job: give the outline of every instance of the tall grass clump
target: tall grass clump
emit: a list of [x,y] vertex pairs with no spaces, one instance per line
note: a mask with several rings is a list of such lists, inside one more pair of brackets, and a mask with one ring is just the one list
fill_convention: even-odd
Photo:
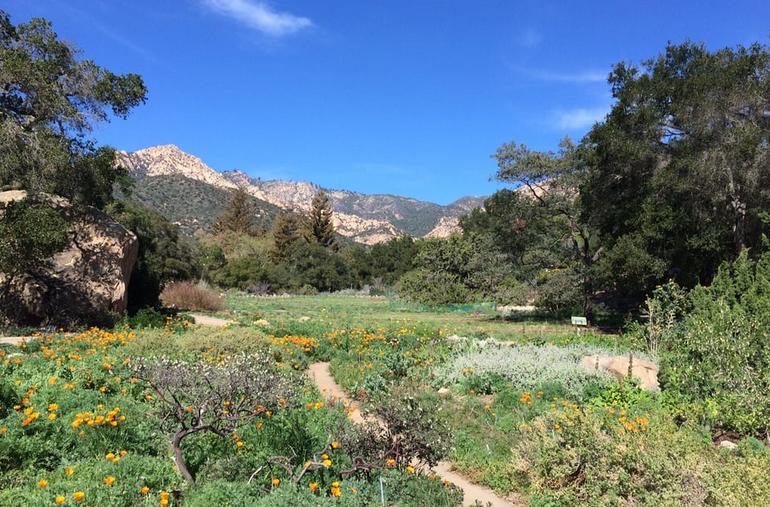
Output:
[[164,305],[181,310],[204,311],[220,311],[224,309],[224,300],[218,293],[205,286],[188,281],[170,283],[166,286],[161,293],[160,298]]

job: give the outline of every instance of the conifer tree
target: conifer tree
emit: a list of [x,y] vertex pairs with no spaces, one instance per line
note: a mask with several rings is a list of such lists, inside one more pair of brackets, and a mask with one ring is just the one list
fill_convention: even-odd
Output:
[[303,238],[304,226],[305,226],[303,217],[297,213],[292,211],[283,211],[276,219],[273,226],[272,233],[274,245],[271,255],[275,261],[285,260],[288,256],[291,246],[299,240]]
[[309,219],[309,229],[310,239],[325,247],[333,247],[335,243],[335,229],[332,220],[332,213],[330,200],[327,194],[321,190],[313,197]]
[[224,211],[218,217],[213,227],[214,232],[219,232],[232,231],[250,235],[255,234],[254,219],[256,212],[255,207],[248,192],[244,188],[240,187],[232,192],[230,199]]

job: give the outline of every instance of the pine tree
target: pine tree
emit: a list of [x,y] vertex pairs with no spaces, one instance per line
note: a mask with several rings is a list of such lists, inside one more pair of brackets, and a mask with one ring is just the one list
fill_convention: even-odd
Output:
[[230,199],[224,211],[218,217],[212,228],[216,232],[234,231],[239,233],[252,235],[255,234],[254,217],[256,214],[256,210],[249,194],[244,188],[240,187],[232,192]]
[[309,227],[310,239],[325,247],[333,247],[335,244],[335,229],[332,220],[332,213],[330,200],[327,194],[323,191],[319,191],[312,200],[309,221]]
[[271,254],[274,261],[280,261],[285,260],[288,256],[291,246],[299,240],[303,239],[304,221],[302,216],[292,211],[284,211],[276,219],[273,225],[272,234],[274,242],[274,247]]

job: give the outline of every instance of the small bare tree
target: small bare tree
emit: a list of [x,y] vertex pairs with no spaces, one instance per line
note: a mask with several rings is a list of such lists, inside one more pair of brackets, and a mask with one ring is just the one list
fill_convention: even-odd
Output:
[[296,395],[295,384],[291,379],[277,371],[271,358],[264,354],[238,354],[218,363],[201,361],[194,363],[164,358],[140,360],[135,367],[135,376],[149,386],[157,396],[162,424],[172,435],[171,441],[177,467],[184,478],[192,483],[196,480],[184,460],[182,449],[182,440],[193,433],[208,431],[224,438],[231,437],[239,426],[262,414],[284,408]]

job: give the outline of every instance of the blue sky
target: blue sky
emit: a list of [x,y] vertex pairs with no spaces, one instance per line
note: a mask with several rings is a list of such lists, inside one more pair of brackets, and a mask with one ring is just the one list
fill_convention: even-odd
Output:
[[17,23],[38,15],[51,19],[58,34],[81,48],[86,56],[116,72],[140,72],[149,87],[148,101],[125,121],[116,120],[95,130],[98,141],[129,151],[168,142],[200,157],[217,170],[242,169],[253,176],[314,181],[324,186],[373,193],[395,193],[447,204],[460,196],[489,194],[501,185],[489,181],[496,168],[490,156],[501,143],[514,140],[538,149],[553,149],[565,134],[578,139],[608,110],[610,98],[605,78],[613,62],[636,62],[655,55],[670,41],[696,40],[712,48],[770,41],[770,3],[766,0],[726,1],[693,0],[667,1],[626,1],[386,0],[4,0],[3,6]]

